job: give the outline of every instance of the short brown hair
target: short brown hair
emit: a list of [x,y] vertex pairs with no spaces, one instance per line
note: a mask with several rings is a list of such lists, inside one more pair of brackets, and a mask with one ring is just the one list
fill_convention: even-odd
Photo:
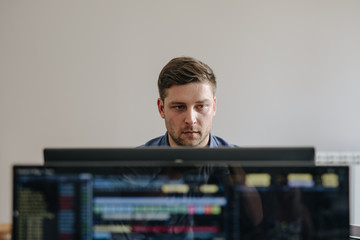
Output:
[[167,89],[174,85],[184,85],[189,83],[198,82],[207,82],[211,84],[213,90],[213,94],[215,95],[216,87],[216,78],[212,70],[209,66],[202,62],[196,59],[189,57],[179,57],[173,59],[166,65],[164,67],[160,73],[158,80],[158,88],[160,97],[163,101],[166,96],[166,89]]

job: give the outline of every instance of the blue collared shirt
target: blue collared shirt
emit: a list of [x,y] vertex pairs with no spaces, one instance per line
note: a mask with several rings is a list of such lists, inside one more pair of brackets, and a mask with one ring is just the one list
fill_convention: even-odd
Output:
[[[168,137],[168,133],[167,131],[164,135],[153,139],[149,141],[140,147],[162,146],[167,147],[165,146],[170,147]],[[221,147],[235,147],[235,145],[229,143],[220,137],[214,136],[210,133],[210,142],[209,146],[210,148]]]

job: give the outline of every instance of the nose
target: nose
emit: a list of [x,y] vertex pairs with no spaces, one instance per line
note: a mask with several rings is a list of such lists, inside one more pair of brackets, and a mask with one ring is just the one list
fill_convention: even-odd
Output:
[[196,116],[196,111],[193,109],[188,109],[185,114],[186,114],[185,117],[185,123],[189,125],[193,125],[197,123]]

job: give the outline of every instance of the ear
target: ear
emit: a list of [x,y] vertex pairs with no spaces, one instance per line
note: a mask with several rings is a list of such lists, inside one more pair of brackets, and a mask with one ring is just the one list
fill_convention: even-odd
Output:
[[216,114],[216,96],[214,98],[213,107],[214,117]]
[[160,114],[163,119],[165,118],[164,109],[164,101],[160,98],[158,98],[157,102],[158,110]]

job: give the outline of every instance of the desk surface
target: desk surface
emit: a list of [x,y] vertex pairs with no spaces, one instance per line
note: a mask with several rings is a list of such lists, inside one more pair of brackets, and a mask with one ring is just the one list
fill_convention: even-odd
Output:
[[350,225],[350,239],[360,239],[360,226],[358,225]]
[[9,240],[11,239],[11,235],[12,225],[10,224],[0,224],[0,240]]

